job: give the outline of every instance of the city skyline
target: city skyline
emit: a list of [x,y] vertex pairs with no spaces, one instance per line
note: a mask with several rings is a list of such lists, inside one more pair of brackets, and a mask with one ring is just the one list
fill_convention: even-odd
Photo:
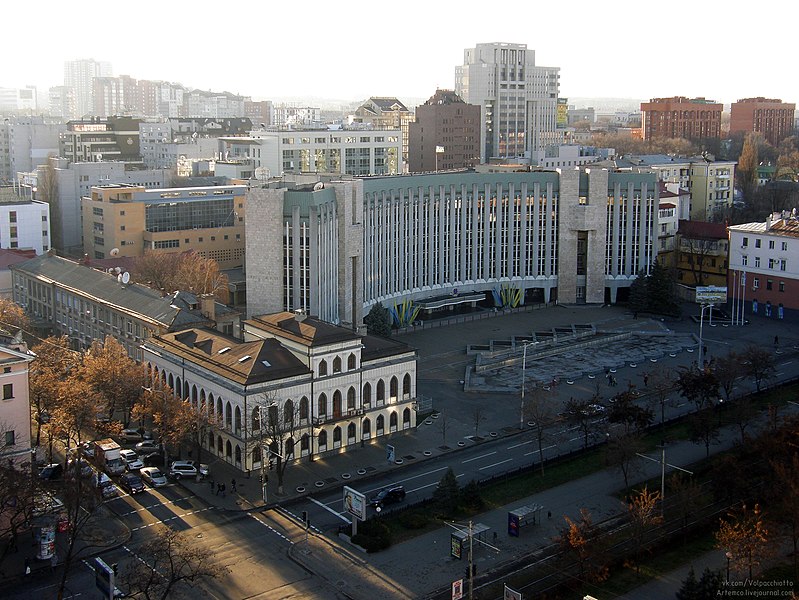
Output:
[[[256,5],[227,19],[215,4],[197,2],[189,15],[182,6],[145,0],[136,5],[139,16],[130,15],[130,24],[95,0],[83,0],[76,3],[48,6],[48,19],[30,27],[9,28],[6,35],[7,47],[19,49],[17,62],[6,61],[0,76],[0,87],[20,88],[30,84],[42,89],[63,84],[64,61],[85,58],[111,62],[114,75],[168,81],[203,90],[224,91],[260,99],[321,98],[355,102],[373,96],[426,99],[438,89],[454,89],[454,68],[463,63],[463,50],[485,42],[522,43],[535,52],[536,65],[560,68],[560,96],[567,98],[617,98],[644,99],[674,96],[703,97],[727,104],[746,97],[761,96],[796,102],[795,86],[775,56],[789,56],[788,38],[775,36],[766,42],[764,32],[751,31],[744,11],[732,11],[719,1],[700,4],[677,1],[663,14],[634,2],[613,3],[613,12],[582,3],[569,13],[556,6],[524,6],[498,14],[486,14],[460,4],[457,12],[448,6],[411,0],[388,16],[368,12],[368,5],[352,1],[334,6],[313,0],[305,4],[302,18],[270,7]],[[677,33],[687,20],[697,24],[697,38],[703,37],[696,47]],[[31,17],[19,3],[6,9],[7,22],[25,23]],[[722,49],[708,49],[707,37],[718,37],[722,31],[731,42],[746,34],[747,43],[726,43]],[[69,31],[69,44],[53,43]],[[518,23],[531,23],[530,27],[509,27]]]

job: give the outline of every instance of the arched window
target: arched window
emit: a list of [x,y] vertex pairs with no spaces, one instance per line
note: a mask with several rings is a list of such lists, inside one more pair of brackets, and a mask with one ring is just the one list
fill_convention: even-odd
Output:
[[259,407],[255,407],[252,411],[252,419],[251,417],[252,425],[252,430],[256,431],[260,429],[260,412]]
[[170,390],[172,390],[172,393],[174,396],[175,392],[175,382],[172,374],[170,373],[167,380]]
[[317,415],[324,418],[327,414],[327,399],[326,394],[323,393],[319,396],[318,400]]
[[182,385],[180,377],[177,377],[175,383],[174,393],[176,397],[183,398],[182,391]]
[[193,403],[195,407],[197,407],[198,399],[198,393],[196,385],[192,385],[191,388],[191,393],[192,403]]
[[356,427],[354,423],[350,423],[347,428],[347,434],[348,444],[353,444],[356,440]]
[[251,461],[253,465],[254,466],[256,462],[257,463],[261,463],[261,450],[259,446],[256,446],[253,450],[251,456]]
[[371,439],[371,422],[369,418],[365,418],[363,421],[362,430],[362,439]]
[[278,409],[277,405],[271,405],[267,407],[267,426],[274,430],[278,425]]
[[310,439],[308,434],[303,434],[300,440],[301,456],[306,456],[310,453],[309,439]]
[[[218,398],[216,402],[217,423],[221,425],[223,422],[223,406],[222,399]],[[213,394],[209,395],[209,400],[212,406],[214,401],[213,398]]]
[[336,356],[333,361],[333,373],[340,373],[342,369],[342,362],[340,357]]
[[201,390],[200,395],[200,410],[202,413],[209,414],[210,417],[210,412],[207,407],[205,390]]
[[404,376],[403,381],[403,399],[407,400],[411,398],[411,377],[409,373]]
[[349,387],[347,394],[347,407],[348,411],[351,410],[355,410],[356,406],[356,392],[354,387]]
[[294,442],[293,438],[289,438],[285,441],[284,448],[284,456],[287,461],[293,459],[294,451]]
[[340,427],[336,426],[333,431],[333,448],[337,448],[341,447],[342,441],[342,432]]
[[403,412],[403,429],[407,429],[410,427],[411,423],[411,412],[409,408],[405,408]]
[[398,380],[396,376],[393,376],[390,381],[390,400],[393,404],[397,402],[398,394]]
[[348,371],[357,369],[356,362],[356,357],[354,353],[351,353],[348,357],[347,367]]
[[336,390],[333,395],[333,418],[336,419],[341,418],[342,414],[342,398],[340,390]]
[[383,415],[379,415],[376,420],[376,433],[378,436],[383,435],[384,431],[384,417]]
[[327,433],[324,429],[319,433],[318,440],[318,448],[319,452],[323,452],[327,450]]
[[217,436],[217,452],[221,455],[223,451],[223,441],[221,436]]
[[215,445],[215,441],[213,432],[209,432],[208,439],[208,446],[209,450],[213,450]]
[[234,428],[237,435],[239,435],[241,431],[241,411],[239,406],[236,406],[234,416]]
[[392,432],[397,431],[397,427],[398,421],[397,414],[394,410],[390,414],[390,420],[389,431]]
[[238,443],[235,447],[235,452],[234,459],[235,463],[240,464],[241,462],[241,449]]
[[[232,429],[232,407],[229,401],[225,404],[225,425],[227,429]],[[221,403],[221,398],[220,401]]]
[[380,379],[377,384],[376,400],[378,405],[384,404],[385,400],[385,385],[384,380]]
[[362,399],[364,406],[368,407],[371,406],[371,385],[367,381],[363,388],[363,397]]
[[319,364],[319,376],[326,376],[327,374],[327,363],[325,360],[321,360]]
[[284,413],[283,417],[284,423],[287,427],[292,427],[294,420],[294,407],[292,399],[287,399],[284,405]]
[[227,460],[230,461],[232,457],[232,445],[229,439],[226,443],[226,450],[225,455]]
[[300,402],[299,417],[301,421],[305,420],[306,422],[309,418],[309,400],[307,397],[303,396]]

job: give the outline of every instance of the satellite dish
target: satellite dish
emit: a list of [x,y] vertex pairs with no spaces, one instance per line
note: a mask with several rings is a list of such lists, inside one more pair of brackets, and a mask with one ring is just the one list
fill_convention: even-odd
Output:
[[112,268],[108,268],[107,271],[107,273],[112,274],[114,273],[114,269]]
[[109,254],[112,256],[116,256],[119,255],[120,251],[118,247],[117,249],[116,247],[111,249]]
[[257,167],[255,170],[255,178],[260,181],[267,181],[269,178],[269,172],[267,168],[263,167]]
[[128,284],[130,281],[130,276],[129,272],[125,271],[125,272],[121,274],[121,282],[124,284]]
[[117,281],[120,283],[122,283],[122,275],[120,274],[118,275],[117,276]]
[[313,191],[318,191],[324,189],[324,184],[323,182],[319,182],[315,184],[313,188]]
[[114,269],[117,274],[120,274],[122,271],[121,267],[116,266]]

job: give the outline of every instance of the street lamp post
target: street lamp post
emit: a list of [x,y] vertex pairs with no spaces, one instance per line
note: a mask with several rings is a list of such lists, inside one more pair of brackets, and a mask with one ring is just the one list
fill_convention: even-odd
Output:
[[523,353],[522,376],[521,380],[520,403],[520,430],[524,430],[524,414],[525,392],[526,359],[527,348],[532,345],[535,345],[539,343],[534,341],[535,342],[530,342],[523,345]]
[[698,365],[699,369],[703,369],[704,365],[704,354],[703,335],[703,331],[704,313],[706,308],[711,308],[711,324],[712,322],[712,309],[714,304],[701,304],[700,321],[699,344],[699,360]]

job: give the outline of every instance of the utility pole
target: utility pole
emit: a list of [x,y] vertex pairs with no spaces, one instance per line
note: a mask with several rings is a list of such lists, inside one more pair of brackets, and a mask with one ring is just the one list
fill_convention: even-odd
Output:
[[267,486],[265,469],[266,455],[264,450],[263,431],[264,427],[263,412],[263,406],[258,404],[259,420],[259,439],[261,460],[260,461],[261,482],[262,490],[262,498],[265,505],[267,502]]
[[473,600],[473,582],[474,576],[473,553],[473,521],[470,520],[469,523],[469,600]]

